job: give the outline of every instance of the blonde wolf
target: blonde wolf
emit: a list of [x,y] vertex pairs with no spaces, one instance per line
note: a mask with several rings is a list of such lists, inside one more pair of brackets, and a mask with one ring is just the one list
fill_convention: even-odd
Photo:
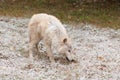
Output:
[[49,58],[51,62],[55,62],[53,53],[51,49],[52,46],[54,46],[56,50],[59,54],[61,54],[65,55],[66,58],[70,61],[75,60],[75,56],[72,50],[72,44],[68,35],[66,31],[66,30],[61,22],[54,16],[48,14],[42,13],[40,14],[34,14],[30,20],[29,25],[28,23],[29,38],[30,42],[29,43],[29,56],[32,60],[33,58],[33,54],[37,53],[38,51],[38,45],[39,41],[43,40],[44,43],[47,50],[48,51],[46,51]]

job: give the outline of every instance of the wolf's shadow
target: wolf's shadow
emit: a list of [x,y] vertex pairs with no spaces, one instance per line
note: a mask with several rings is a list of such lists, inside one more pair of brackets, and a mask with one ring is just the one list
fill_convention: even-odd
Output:
[[[43,60],[50,63],[49,57],[48,57],[46,52],[38,52],[37,57],[34,57],[35,60],[41,60],[39,61]],[[54,56],[55,62],[57,62],[64,65],[68,65],[72,63],[72,62],[69,61],[65,58],[60,56],[58,57],[59,56]],[[29,55],[28,50],[27,52],[24,52],[24,54],[21,55],[27,58],[29,58]]]

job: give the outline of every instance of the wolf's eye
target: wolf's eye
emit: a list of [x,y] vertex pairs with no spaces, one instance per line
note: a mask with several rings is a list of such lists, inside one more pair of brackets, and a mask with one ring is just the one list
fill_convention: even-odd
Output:
[[71,52],[71,50],[68,50],[68,52]]

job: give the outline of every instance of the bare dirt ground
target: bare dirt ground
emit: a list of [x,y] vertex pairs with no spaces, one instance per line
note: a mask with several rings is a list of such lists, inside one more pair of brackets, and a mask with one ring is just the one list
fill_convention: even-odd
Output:
[[65,60],[65,59],[58,56],[56,56],[56,64],[52,65],[49,61],[48,57],[47,57],[45,52],[45,48],[41,42],[40,45],[40,58],[33,61],[35,62],[31,63],[30,64],[29,58],[25,57],[28,55],[28,39],[27,24],[29,20],[30,19],[18,18],[14,18],[0,17],[0,80],[120,80],[120,28],[119,30],[115,30],[107,28],[97,28],[94,26],[88,24],[72,26],[73,25],[65,25],[66,28],[69,34],[73,40],[76,53],[78,59],[78,63],[70,63]]

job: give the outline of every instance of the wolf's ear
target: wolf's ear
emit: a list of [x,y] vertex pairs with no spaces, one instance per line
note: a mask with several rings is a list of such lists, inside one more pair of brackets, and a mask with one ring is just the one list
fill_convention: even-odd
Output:
[[66,43],[67,42],[67,38],[64,38],[63,41],[63,43]]

